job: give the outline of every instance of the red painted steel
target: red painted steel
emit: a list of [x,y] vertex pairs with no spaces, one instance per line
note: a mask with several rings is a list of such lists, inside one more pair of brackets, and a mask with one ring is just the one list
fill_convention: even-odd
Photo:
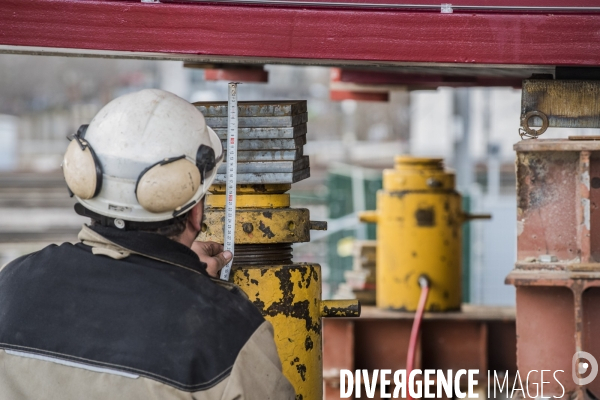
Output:
[[359,91],[337,90],[330,90],[330,99],[336,101],[350,100],[363,101],[368,101],[385,102],[389,101],[389,92],[379,92]]
[[[531,370],[530,382],[541,382],[540,370],[565,371],[557,376],[568,394],[576,391],[576,386],[571,377],[571,363],[572,357],[575,352],[575,328],[573,295],[569,289],[560,287],[524,287],[518,286],[516,291],[517,297],[517,354],[519,371],[522,377],[526,376]],[[562,392],[560,385],[550,376],[548,380],[546,375],[544,381],[552,381],[544,386],[545,396],[560,396]],[[535,387],[531,387],[531,395],[535,394]]]
[[5,0],[0,3],[0,45],[163,53],[172,54],[322,60],[507,64],[546,65],[600,65],[600,41],[594,39],[600,29],[600,16],[596,14],[453,13],[334,9],[221,5],[211,4],[151,4],[136,2],[61,0]]
[[268,71],[260,69],[205,69],[205,80],[210,81],[218,81],[222,80],[227,81],[245,82],[262,83],[268,83],[269,79],[269,75]]
[[[514,309],[466,305],[461,312],[435,313],[425,313],[421,329],[421,336],[417,348],[416,368],[425,369],[450,369],[455,371],[459,369],[480,369],[479,384],[485,386],[487,378],[487,369],[504,374],[507,370],[511,379],[517,371],[516,358],[516,333]],[[366,369],[371,372],[375,369],[406,369],[407,351],[414,313],[383,310],[367,306],[362,309],[361,318],[345,319],[323,319],[323,366],[325,381],[325,400],[340,400],[340,369]],[[374,397],[379,400],[379,389]],[[363,388],[361,399],[366,397]],[[592,303],[596,298],[589,298]]]
[[495,86],[521,88],[522,83],[522,79],[513,77],[491,76],[469,76],[459,75],[425,74],[373,71],[366,71],[351,69],[332,68],[331,78],[332,82],[340,82],[370,85],[404,85],[410,88],[415,88],[422,89],[429,88],[434,89],[441,86],[448,87],[469,87],[480,86],[490,87]]
[[[480,7],[568,7],[598,7],[598,0],[514,0],[510,1],[504,0],[452,0],[451,6],[467,6],[475,8]],[[442,3],[437,0],[408,0],[404,1],[400,0],[300,0],[302,1],[308,1],[316,3],[329,3],[333,2],[346,3],[388,4],[409,5],[427,5],[440,7]],[[202,1],[207,2],[210,0],[161,0],[164,2],[200,2]],[[116,1],[128,1],[126,0],[113,0]],[[287,0],[291,2],[299,0]]]

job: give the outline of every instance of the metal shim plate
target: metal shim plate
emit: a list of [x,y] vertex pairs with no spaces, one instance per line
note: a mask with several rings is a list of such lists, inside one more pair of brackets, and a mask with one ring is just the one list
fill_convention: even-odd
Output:
[[[238,117],[268,117],[287,116],[307,113],[307,100],[298,100],[296,101],[264,101],[238,102]],[[227,102],[197,102],[192,104],[206,117],[227,117]]]
[[[309,156],[304,156],[296,161],[279,161],[259,162],[255,161],[249,162],[237,162],[237,170],[238,174],[253,173],[290,173],[308,168],[309,166]],[[225,174],[227,166],[223,163],[219,168],[217,174]]]
[[[296,149],[301,147],[306,144],[307,140],[306,135],[291,139],[266,139],[244,140],[238,140],[238,151],[246,150],[247,151],[263,150],[267,151],[272,150],[277,150]],[[221,141],[224,149],[227,148],[225,139]]]
[[260,150],[256,151],[238,151],[237,155],[238,157],[238,162],[246,162],[269,161],[293,161],[298,159],[303,156],[303,149],[302,147],[290,150],[274,150],[264,151]]
[[[260,127],[267,128],[288,127],[292,127],[298,125],[305,124],[308,119],[308,113],[298,114],[299,115],[287,116],[261,117],[238,117],[238,128],[253,128]],[[212,128],[227,128],[227,117],[205,117],[206,124]]]
[[[307,134],[307,124],[302,124],[291,127],[269,128],[240,128],[238,131],[238,136],[239,140],[270,139],[291,139]],[[213,128],[221,140],[227,140],[227,128]]]
[[[279,184],[294,183],[307,178],[310,177],[310,168],[305,168],[305,169],[291,173],[237,173],[237,184]],[[225,184],[225,174],[217,174],[213,184]]]

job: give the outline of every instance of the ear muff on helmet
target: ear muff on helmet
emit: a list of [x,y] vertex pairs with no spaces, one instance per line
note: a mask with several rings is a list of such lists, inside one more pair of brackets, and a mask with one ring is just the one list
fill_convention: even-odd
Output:
[[155,213],[160,213],[175,210],[187,204],[186,209],[194,204],[187,205],[188,202],[193,198],[201,184],[202,178],[199,169],[196,164],[187,159],[183,156],[166,159],[152,165],[141,172],[137,182],[135,191],[138,202],[142,207],[148,211]]
[[[198,147],[195,163],[184,156],[163,159],[140,172],[136,185],[135,192],[138,202],[145,210],[155,213],[161,213],[174,210],[173,215],[177,216],[187,210],[196,203],[190,202],[209,173],[215,168],[218,161],[213,148],[202,144]],[[85,135],[88,125],[82,125],[73,136],[65,154],[62,166],[66,182],[70,191],[81,199],[86,200],[96,197],[101,190],[103,173],[101,165],[92,147],[85,139]]]
[[81,199],[90,199],[98,195],[102,186],[102,167],[97,157],[92,148],[84,138],[88,125],[82,125],[78,130],[76,134],[71,137],[71,142],[68,146],[62,164],[63,173],[67,184],[70,191]]
[[197,202],[190,202],[209,173],[216,167],[218,160],[212,147],[201,144],[197,151],[195,163],[187,159],[184,155],[163,160],[154,164],[142,171],[137,180],[135,192],[138,203],[146,210],[155,213],[160,213],[174,210],[173,215],[176,216],[186,211]]

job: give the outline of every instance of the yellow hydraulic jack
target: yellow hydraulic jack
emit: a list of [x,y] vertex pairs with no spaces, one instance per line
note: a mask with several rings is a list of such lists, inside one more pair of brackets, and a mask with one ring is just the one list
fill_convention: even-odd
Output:
[[418,282],[420,276],[426,276],[431,284],[425,310],[434,311],[458,310],[461,304],[461,268],[462,224],[470,219],[491,217],[487,215],[468,215],[462,209],[462,198],[455,188],[455,174],[444,169],[442,159],[398,156],[394,169],[385,170],[383,174],[383,189],[377,193],[377,211],[363,212],[359,218],[364,222],[377,223],[376,288],[376,301],[379,308],[413,311],[417,309],[421,288]]
[[[296,399],[309,400],[321,400],[323,396],[321,317],[356,317],[360,315],[360,306],[357,300],[330,301],[321,299],[321,280],[320,265],[308,263],[293,263],[292,258],[292,243],[310,241],[310,229],[327,229],[324,223],[310,221],[309,210],[290,208],[289,184],[272,184],[268,185],[238,185],[235,236],[235,245],[232,281],[238,285],[274,326],[275,338],[284,373],[296,389]],[[204,222],[199,240],[210,240],[223,243],[223,233],[225,198],[225,185],[213,185],[206,198]]]

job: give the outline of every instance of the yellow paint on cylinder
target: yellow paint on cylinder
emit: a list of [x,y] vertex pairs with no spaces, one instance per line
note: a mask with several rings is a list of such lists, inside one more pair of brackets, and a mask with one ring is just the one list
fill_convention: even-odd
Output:
[[377,222],[377,306],[381,308],[411,311],[416,311],[421,290],[417,279],[423,274],[430,280],[430,291],[425,310],[438,311],[459,309],[461,304],[461,226],[466,217],[462,209],[462,200],[454,186],[455,178],[453,173],[444,170],[442,160],[402,156],[397,158],[395,168],[391,170],[385,170],[383,176],[383,189],[377,193],[377,212],[366,212],[361,218],[364,222]]
[[[235,233],[235,244],[256,244],[287,243],[308,242],[310,238],[310,228],[311,224],[309,210],[298,208],[258,208],[248,209],[240,208],[236,210]],[[225,218],[225,210],[221,208],[206,208],[202,228],[197,240],[206,241],[214,241],[223,244],[223,225]]]
[[274,325],[275,339],[284,374],[290,380],[296,391],[296,398],[306,400],[322,400],[323,394],[321,347],[322,343],[321,332],[321,286],[320,265],[306,263],[280,266],[246,267],[233,271],[233,281],[248,295],[250,299],[262,312],[266,319]]

